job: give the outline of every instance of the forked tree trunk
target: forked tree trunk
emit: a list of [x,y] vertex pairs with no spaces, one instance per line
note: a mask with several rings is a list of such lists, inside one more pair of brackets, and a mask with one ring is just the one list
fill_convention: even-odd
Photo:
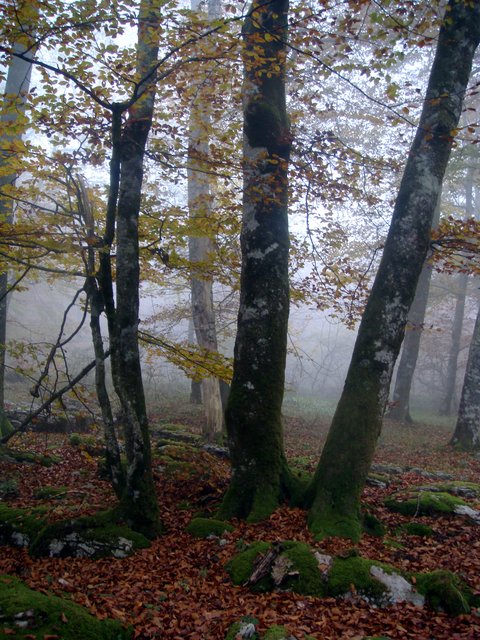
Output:
[[[138,224],[143,176],[143,162],[146,144],[152,121],[155,96],[155,73],[159,44],[159,8],[155,0],[142,0],[139,11],[137,55],[137,79],[138,96],[128,110],[128,118],[122,127],[122,104],[113,112],[112,131],[113,145],[110,169],[111,178],[104,243],[104,248],[100,253],[100,266],[99,283],[107,318],[112,355],[111,360],[113,384],[122,407],[126,460],[125,486],[120,499],[120,513],[132,527],[150,537],[155,537],[161,530],[157,501],[151,466],[151,449],[137,333],[139,320],[139,288],[140,284]],[[114,241],[115,223],[117,244],[116,257],[116,307],[114,299],[110,250]]]
[[[29,60],[19,58],[16,54],[22,54],[33,59],[34,53],[32,46],[34,42],[30,34],[32,29],[32,18],[36,12],[24,2],[20,2],[16,12],[18,35],[13,47],[13,55],[9,63],[0,115],[0,219],[10,223],[13,221],[13,200],[1,194],[5,185],[14,184],[17,176],[15,168],[12,164],[18,152],[10,152],[9,147],[15,148],[15,143],[22,139],[22,122],[25,113],[26,97],[29,92],[32,64]],[[0,277],[0,435],[5,436],[12,428],[4,413],[5,359],[7,316],[8,270],[3,268]],[[24,8],[28,9],[28,19],[24,12]]]
[[[214,196],[212,185],[209,145],[209,132],[211,125],[211,119],[209,115],[209,103],[213,86],[212,78],[204,77],[194,81],[195,96],[190,106],[188,170],[188,194],[189,214],[194,226],[208,228],[208,221],[213,212]],[[191,301],[192,315],[198,346],[211,351],[218,351],[213,293],[213,280],[207,269],[215,250],[215,245],[213,235],[201,235],[197,229],[189,239],[189,258],[191,265]],[[202,380],[202,395],[206,421],[203,435],[205,440],[211,442],[220,437],[224,421],[219,379],[212,376]],[[221,17],[221,2],[217,0],[208,0],[208,19],[213,20]],[[191,0],[192,10],[199,11],[199,0]]]
[[[432,266],[427,259],[423,266],[418,282],[413,302],[409,312],[400,360],[395,381],[392,407],[388,413],[388,418],[400,422],[413,423],[410,411],[410,398],[412,383],[418,357],[423,330],[429,294],[432,271]],[[434,228],[439,224],[441,195],[436,207],[433,223]]]
[[312,484],[309,499],[311,503],[309,525],[316,538],[335,535],[358,539],[361,533],[360,498],[373,457],[387,401],[393,368],[399,351],[418,280],[429,248],[432,220],[459,119],[471,69],[473,55],[480,39],[480,3],[449,1],[442,24],[419,125],[407,160],[382,258],[361,323],[343,391]]
[[290,489],[290,478],[284,455],[281,410],[283,400],[289,302],[288,264],[289,242],[287,209],[288,189],[287,173],[291,142],[285,95],[285,70],[288,0],[274,0],[267,3],[254,1],[243,26],[245,72],[243,89],[244,111],[244,189],[241,240],[242,262],[240,300],[234,356],[233,376],[226,414],[226,421],[233,473],[230,485],[220,510],[221,517],[236,516],[254,521],[267,517]]
[[480,449],[480,308],[479,308],[470,347],[462,391],[457,421],[454,433],[451,440],[451,444],[460,448],[467,450],[476,450]]

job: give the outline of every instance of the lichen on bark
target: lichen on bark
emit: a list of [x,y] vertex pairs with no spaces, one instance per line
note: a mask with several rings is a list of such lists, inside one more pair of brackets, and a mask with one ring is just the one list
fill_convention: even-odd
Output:
[[[245,78],[243,88],[244,112],[244,178],[243,217],[241,237],[242,263],[240,300],[234,356],[234,369],[231,389],[226,411],[226,423],[232,466],[232,480],[219,512],[225,518],[236,516],[254,521],[267,518],[281,500],[294,495],[295,482],[288,469],[284,454],[281,409],[283,399],[289,306],[288,260],[289,246],[288,221],[288,164],[291,142],[285,95],[285,71],[288,1],[275,0],[269,3],[253,2],[243,26]],[[272,72],[272,59],[277,70]]]

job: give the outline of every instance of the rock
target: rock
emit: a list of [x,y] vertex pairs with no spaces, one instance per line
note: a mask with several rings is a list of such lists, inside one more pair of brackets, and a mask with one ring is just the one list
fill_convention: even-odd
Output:
[[466,505],[460,505],[454,508],[454,513],[458,515],[464,515],[468,517],[472,520],[477,524],[480,524],[480,511],[474,509]]
[[398,574],[385,572],[381,567],[374,565],[369,569],[372,576],[387,587],[388,591],[388,596],[392,604],[403,602],[409,602],[417,606],[422,607],[425,601],[425,598],[414,590],[412,585],[404,578]]

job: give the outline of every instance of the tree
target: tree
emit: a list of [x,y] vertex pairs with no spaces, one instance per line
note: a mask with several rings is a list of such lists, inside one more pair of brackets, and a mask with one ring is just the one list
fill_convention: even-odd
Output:
[[288,261],[289,245],[287,208],[288,186],[287,174],[291,143],[290,127],[286,109],[285,76],[288,0],[273,0],[267,3],[256,0],[251,5],[243,25],[244,59],[243,107],[244,111],[244,166],[243,215],[241,237],[242,265],[240,291],[240,304],[234,353],[234,370],[226,413],[226,424],[232,467],[232,479],[219,511],[222,517],[241,517],[254,521],[267,517],[290,490],[290,476],[284,455],[281,410],[283,400],[289,305]]
[[[211,257],[215,249],[214,237],[200,232],[211,217],[215,197],[212,185],[212,166],[209,157],[209,132],[211,124],[208,101],[212,99],[211,94],[213,87],[212,69],[193,80],[190,88],[194,89],[190,109],[188,156],[188,192],[189,214],[193,224],[199,228],[189,239],[189,258],[191,262],[191,308],[197,342],[200,347],[210,351],[218,351],[218,346],[213,295],[213,280],[206,267],[211,261]],[[206,418],[204,436],[207,441],[214,441],[221,433],[223,426],[223,411],[219,379],[212,376],[202,378],[202,395]],[[212,21],[221,17],[222,9],[220,0],[208,0],[208,20]],[[192,10],[198,12],[200,4],[198,0],[191,0]]]
[[[26,99],[29,90],[32,65],[31,59],[34,54],[34,40],[29,34],[38,12],[35,6],[21,1],[17,11],[17,20],[15,41],[13,47],[13,54],[10,59],[9,64],[0,116],[0,189],[3,193],[6,186],[15,183],[18,167],[16,166],[20,151],[22,136],[24,132]],[[5,267],[0,275],[0,431],[0,435],[6,435],[10,427],[4,413],[5,355],[7,316],[8,271]],[[13,200],[6,195],[0,195],[0,218],[8,223],[13,223]],[[24,58],[17,57],[16,53],[24,54]]]
[[471,341],[459,408],[455,430],[450,443],[465,450],[480,449],[480,308],[479,308]]
[[358,540],[361,532],[360,517],[360,498],[380,433],[394,365],[397,358],[420,273],[429,249],[432,220],[459,119],[472,65],[472,59],[480,38],[480,4],[450,0],[443,18],[419,125],[411,147],[397,196],[381,262],[363,315],[344,387],[308,496],[310,506],[309,525],[315,536],[338,535]]
[[[418,282],[413,302],[410,310],[399,364],[395,381],[393,396],[393,405],[388,414],[388,419],[409,423],[413,423],[410,411],[410,395],[412,383],[419,352],[429,294],[432,271],[432,265],[427,260],[422,269]],[[440,218],[440,197],[437,204],[433,222],[433,227],[437,226]]]

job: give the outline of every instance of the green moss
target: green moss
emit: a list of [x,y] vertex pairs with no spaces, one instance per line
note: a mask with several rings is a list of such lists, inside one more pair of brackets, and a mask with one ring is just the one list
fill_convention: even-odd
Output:
[[[30,546],[30,555],[39,557],[52,555],[52,549],[56,549],[58,554],[62,556],[74,555],[71,550],[76,548],[80,539],[84,546],[86,555],[88,549],[93,551],[91,557],[105,557],[113,555],[120,557],[134,553],[136,549],[148,548],[151,544],[146,537],[122,523],[117,521],[117,510],[100,512],[96,515],[84,517],[73,520],[63,521],[44,526],[33,540]],[[125,549],[125,554],[119,554],[118,550],[120,538],[127,542],[120,546]]]
[[440,492],[409,489],[411,490],[401,491],[384,500],[385,505],[390,509],[405,515],[433,515],[437,513],[454,513],[455,507],[467,504],[463,500],[446,492]]
[[474,595],[468,586],[456,575],[448,571],[440,570],[429,573],[416,575],[416,584],[418,592],[425,596],[426,601],[433,609],[442,610],[452,615],[459,615],[464,613],[469,614],[472,607],[478,607],[480,604],[480,597]]
[[186,531],[195,537],[202,538],[206,538],[211,535],[221,536],[226,532],[234,531],[234,527],[228,523],[219,520],[206,518],[196,517],[186,526]]
[[324,508],[326,509],[311,511],[309,516],[308,525],[316,540],[321,540],[328,537],[339,537],[349,539],[353,542],[357,542],[360,540],[362,531],[362,523],[359,515],[352,513],[351,515],[341,514],[332,509]]
[[21,463],[42,464],[40,465],[48,467],[58,463],[61,460],[55,456],[49,456],[41,454],[37,454],[32,452],[20,451],[10,449],[4,446],[0,446],[0,459],[13,460],[16,462]]
[[[21,582],[15,578],[3,575],[0,579],[0,608],[2,615],[0,622],[0,635],[10,636],[18,638],[30,637],[41,640],[45,637],[57,637],[66,640],[75,640],[79,638],[83,640],[126,640],[132,637],[132,629],[125,629],[118,621],[110,620],[100,620],[91,615],[82,607],[72,602],[53,595],[46,595],[29,589]],[[19,623],[25,624],[24,629]]]
[[34,497],[39,500],[44,499],[49,499],[54,497],[58,497],[65,494],[68,490],[68,487],[64,486],[58,487],[45,486],[38,489],[34,492]]
[[80,446],[80,445],[82,441],[81,436],[78,434],[74,433],[70,435],[68,442],[70,446],[76,447]]
[[377,537],[383,537],[386,533],[387,530],[385,526],[377,517],[370,513],[367,512],[363,514],[363,518],[362,523],[364,532],[370,535]]
[[[450,481],[452,482],[438,483],[435,486],[438,490],[462,497],[470,497],[467,495],[463,495],[464,493],[471,494],[471,497],[480,497],[480,484],[471,482]],[[467,490],[465,492],[461,490]]]
[[[243,616],[240,621],[233,623],[227,632],[224,640],[236,640],[238,634],[241,634],[243,628],[244,628],[248,625],[253,625],[254,627],[258,624],[258,620],[251,616]],[[252,635],[249,636],[250,640],[258,640],[259,636],[255,631]]]
[[414,535],[424,537],[431,537],[433,534],[433,529],[427,525],[419,523],[411,522],[412,523],[407,523],[401,526],[399,529],[400,532],[404,532],[410,535]]
[[286,627],[278,625],[273,625],[268,629],[263,636],[263,640],[286,640],[290,637],[290,633],[288,631]]
[[[245,551],[241,552],[232,558],[226,566],[226,569],[235,585],[244,585],[249,579],[253,570],[254,563],[258,556],[267,552],[271,546],[269,542],[258,541],[248,547]],[[267,592],[272,590],[274,585],[273,580],[270,576],[267,576],[252,586],[252,591],[257,592]]]
[[19,509],[11,508],[4,504],[0,504],[0,542],[4,544],[13,544],[19,546],[26,546],[37,536],[39,532],[46,524],[45,513],[45,509],[40,507],[33,509]]
[[333,563],[328,576],[328,593],[332,596],[339,596],[349,592],[353,584],[356,591],[362,595],[377,598],[381,597],[386,591],[386,587],[370,574],[370,568],[374,565],[382,567],[386,571],[394,571],[393,567],[374,562],[363,558],[355,557],[342,558],[338,557],[334,559]]
[[[285,556],[291,564],[287,572],[292,572],[292,576],[286,575],[281,584],[280,589],[308,595],[321,596],[325,595],[325,585],[316,560],[311,549],[307,544],[294,541],[286,541],[281,543],[282,550],[280,556]],[[233,558],[227,566],[227,570],[235,584],[245,584],[249,579],[252,573],[255,561],[259,555],[267,552],[272,546],[267,542],[257,542]],[[265,592],[273,590],[275,585],[272,575],[267,575],[252,587],[252,591],[259,592]]]

